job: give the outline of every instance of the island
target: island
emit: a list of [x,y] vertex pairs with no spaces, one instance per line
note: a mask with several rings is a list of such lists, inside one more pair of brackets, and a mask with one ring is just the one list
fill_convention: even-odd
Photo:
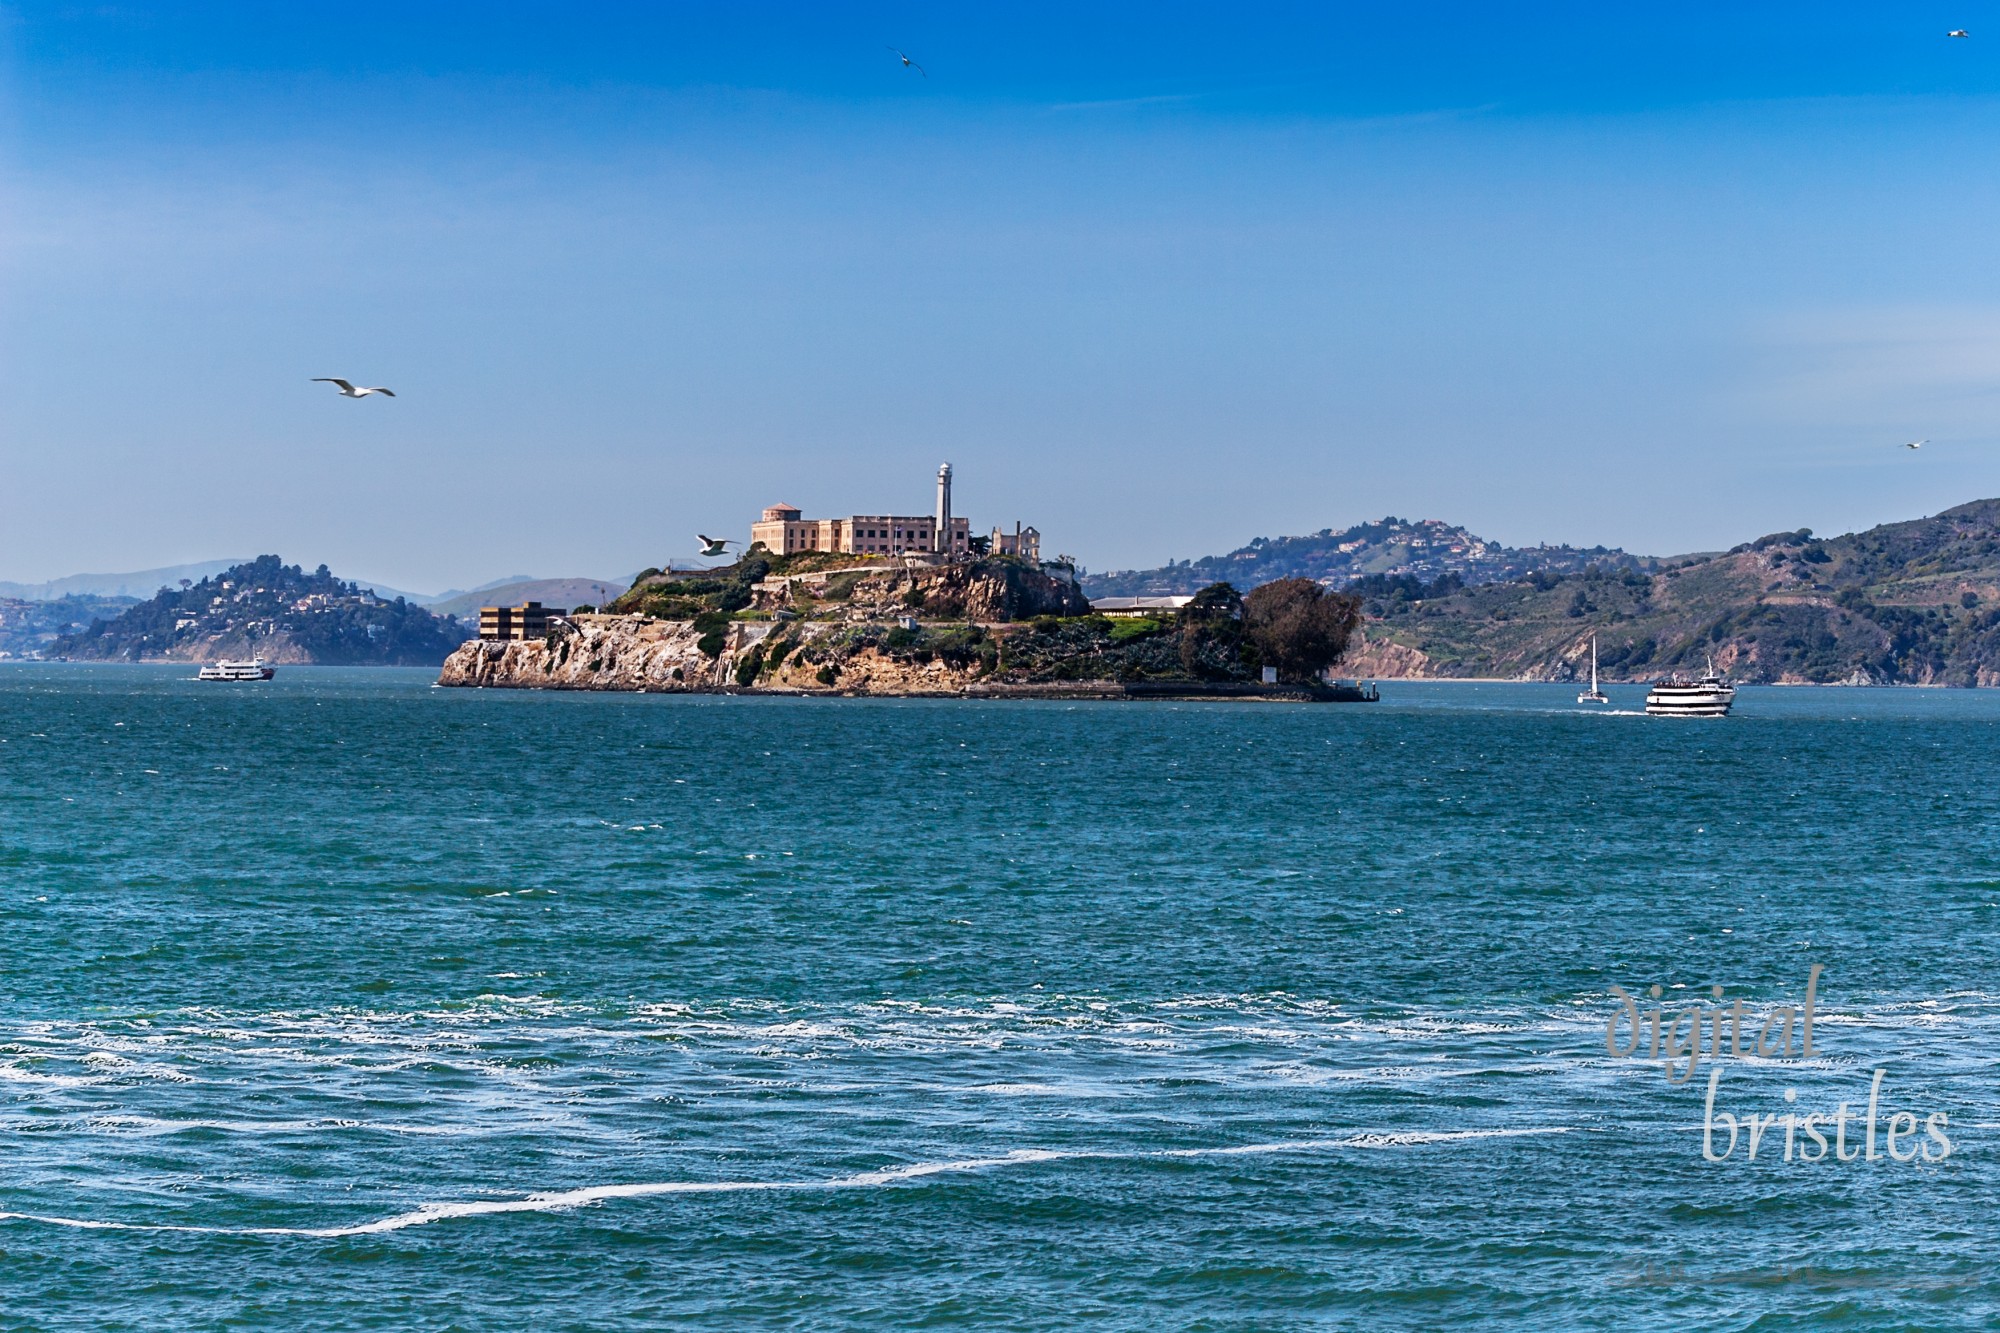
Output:
[[430,666],[440,662],[470,634],[457,620],[438,616],[400,597],[392,600],[334,576],[324,564],[310,572],[268,554],[199,581],[186,580],[112,616],[52,640],[43,652],[46,657],[78,661],[195,662],[254,657],[273,664]]
[[1070,568],[1013,554],[943,557],[814,550],[774,553],[759,542],[731,565],[698,571],[644,571],[626,592],[607,606],[519,622],[543,628],[464,643],[444,663],[439,685],[585,690],[1094,699],[1180,698],[1333,701],[1367,696],[1321,678],[1344,650],[1359,617],[1359,601],[1305,579],[1276,580],[1244,596],[1225,583],[1206,588],[1173,611],[1116,616],[1095,614]]

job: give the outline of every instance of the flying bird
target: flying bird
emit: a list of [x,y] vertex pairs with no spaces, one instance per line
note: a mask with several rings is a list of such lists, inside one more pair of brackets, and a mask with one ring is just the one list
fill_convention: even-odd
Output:
[[391,397],[397,396],[391,390],[381,387],[358,387],[345,379],[324,377],[315,377],[311,382],[324,382],[336,384],[341,395],[357,399],[372,394],[380,394]]
[[1927,437],[1924,439],[1908,442],[1903,447],[1912,450],[1920,449],[1923,445],[1929,442]]
[[897,55],[901,64],[905,68],[915,69],[921,75],[927,78],[927,74],[921,65],[912,60],[909,56],[897,48],[890,46],[885,49],[889,49]]
[[715,539],[702,534],[698,534],[699,540],[703,543],[700,553],[702,557],[716,557],[726,554],[726,547],[734,543],[730,540],[722,539]]
[[1962,29],[1954,29],[1947,33],[1949,38],[1953,38],[1962,39],[1969,38],[1969,31]]

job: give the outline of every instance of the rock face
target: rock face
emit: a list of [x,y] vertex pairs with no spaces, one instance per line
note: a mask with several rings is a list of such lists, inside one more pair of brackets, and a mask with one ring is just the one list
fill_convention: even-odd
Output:
[[576,631],[534,640],[466,642],[446,659],[439,680],[440,685],[592,690],[691,690],[723,688],[728,682],[729,653],[710,660],[696,646],[700,638],[688,623],[648,622],[639,618],[576,617]]
[[767,610],[811,608],[822,613],[835,606],[851,622],[886,619],[919,610],[925,619],[1002,623],[1044,616],[1077,616],[1089,613],[1088,599],[1077,585],[1015,561],[995,559],[957,565],[823,571],[768,579],[755,585],[754,607]]
[[[574,628],[543,640],[467,642],[446,660],[438,684],[452,686],[653,692],[710,692],[736,689],[792,693],[925,695],[960,693],[980,675],[976,665],[956,666],[938,657],[928,662],[904,661],[870,648],[843,655],[836,681],[821,681],[817,662],[794,660],[794,654],[833,638],[843,627],[822,623],[736,622],[727,630],[724,648],[712,659],[701,650],[702,636],[691,622],[660,622],[634,616],[584,616],[575,618]],[[775,639],[789,649],[776,668],[767,664]]]
[[1438,675],[1429,657],[1422,650],[1384,638],[1369,638],[1364,631],[1356,633],[1355,640],[1337,666],[1342,675],[1358,678],[1381,679],[1420,679]]

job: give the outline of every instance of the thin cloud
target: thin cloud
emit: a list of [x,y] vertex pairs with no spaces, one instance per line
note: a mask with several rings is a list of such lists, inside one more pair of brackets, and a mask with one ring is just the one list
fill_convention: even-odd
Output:
[[1195,93],[1153,95],[1137,97],[1058,103],[1046,108],[1052,112],[1062,112],[1092,110],[1119,109],[1153,105],[1183,103],[1195,100],[1204,95]]
[[1834,425],[1909,423],[1913,431],[1990,433],[2000,399],[2000,307],[1908,308],[1835,310],[1787,317],[1756,331],[1753,382],[1746,387],[1747,403],[1766,415],[1793,422]]

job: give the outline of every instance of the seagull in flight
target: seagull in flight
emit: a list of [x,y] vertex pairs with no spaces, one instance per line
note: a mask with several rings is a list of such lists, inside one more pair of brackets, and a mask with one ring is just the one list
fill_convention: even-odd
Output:
[[311,382],[324,382],[336,384],[341,395],[357,399],[372,394],[380,394],[391,397],[397,396],[391,390],[381,387],[358,387],[343,378],[316,377]]
[[927,74],[921,65],[912,60],[909,56],[899,49],[892,46],[886,47],[897,55],[903,68],[915,69],[921,75],[927,78]]
[[1929,442],[1927,437],[1924,439],[1908,442],[1903,446],[1910,450],[1918,450],[1925,444]]
[[698,534],[699,539],[703,545],[700,554],[704,558],[721,556],[726,554],[726,547],[734,543],[730,540],[722,539],[715,539],[703,534]]
[[1962,29],[1955,29],[1948,32],[1947,37],[1961,39],[1969,38],[1969,31]]

